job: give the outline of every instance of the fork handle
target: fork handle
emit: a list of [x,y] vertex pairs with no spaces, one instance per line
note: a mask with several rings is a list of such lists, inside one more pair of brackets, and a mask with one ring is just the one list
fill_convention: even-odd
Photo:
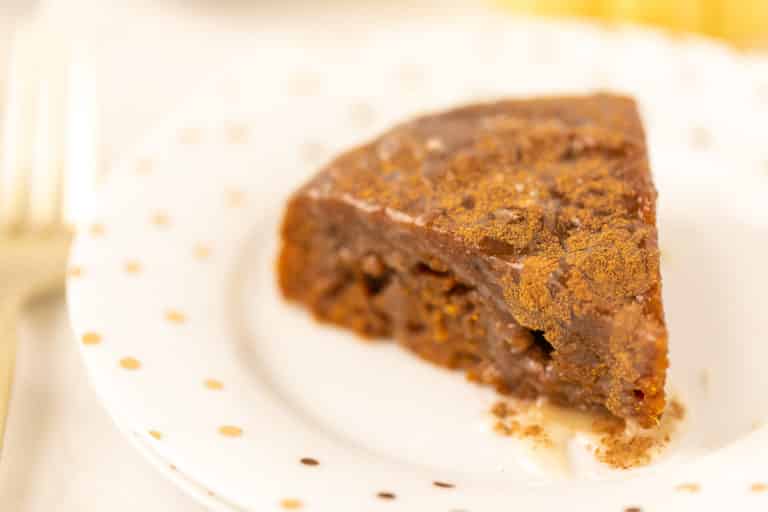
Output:
[[63,270],[55,275],[50,275],[33,283],[25,289],[0,300],[0,454],[2,450],[11,398],[18,338],[18,327],[21,310],[31,302],[47,296],[63,292],[65,283],[65,274]]
[[17,295],[0,301],[0,452],[2,451],[4,435],[6,430],[8,413],[10,402],[15,363],[16,349],[18,333],[18,319],[23,299]]
[[18,337],[18,322],[22,309],[33,301],[46,296],[63,291],[65,284],[65,272],[66,250],[70,240],[69,236],[62,236],[60,240],[43,242],[48,252],[42,255],[40,250],[43,245],[38,241],[7,244],[0,252],[0,270],[2,286],[0,293],[0,454],[2,451],[11,396]]

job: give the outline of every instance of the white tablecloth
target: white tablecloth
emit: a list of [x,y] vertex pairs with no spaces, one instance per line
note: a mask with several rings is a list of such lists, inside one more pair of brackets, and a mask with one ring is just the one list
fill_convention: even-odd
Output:
[[[138,141],[145,129],[168,112],[190,86],[198,82],[234,49],[256,43],[255,31],[289,29],[302,25],[337,38],[343,31],[362,30],[367,22],[385,23],[392,17],[435,14],[437,3],[443,16],[447,9],[460,15],[472,0],[439,1],[433,0],[403,2],[286,0],[281,2],[236,0],[48,0],[43,6],[69,30],[87,42],[99,83],[103,111],[102,138],[107,158],[113,160]],[[64,301],[59,298],[32,308],[27,314],[22,329],[15,388],[4,453],[0,462],[0,511],[5,512],[163,512],[203,510],[166,480],[119,434],[89,386],[70,333]],[[8,33],[7,8],[24,0],[2,0],[0,8],[0,37]],[[0,57],[0,85],[5,70]],[[340,15],[357,22],[340,23]]]

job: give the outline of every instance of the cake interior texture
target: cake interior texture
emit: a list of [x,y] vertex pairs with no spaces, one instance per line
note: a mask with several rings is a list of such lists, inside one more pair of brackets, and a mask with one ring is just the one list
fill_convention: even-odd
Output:
[[545,396],[559,405],[605,411],[648,427],[656,424],[665,406],[664,388],[667,363],[667,336],[662,307],[655,213],[655,192],[649,170],[642,126],[632,99],[609,95],[579,97],[508,101],[468,106],[428,116],[397,126],[377,139],[338,156],[290,198],[283,222],[278,277],[283,296],[308,308],[318,320],[344,326],[368,338],[392,338],[430,362],[465,371],[469,378],[523,398]]

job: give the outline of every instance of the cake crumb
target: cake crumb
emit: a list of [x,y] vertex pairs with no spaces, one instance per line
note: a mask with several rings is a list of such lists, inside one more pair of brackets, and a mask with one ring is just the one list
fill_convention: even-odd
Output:
[[550,404],[546,400],[533,402],[504,399],[496,401],[490,409],[493,420],[493,429],[497,434],[531,442],[535,448],[547,448],[555,446],[555,441],[562,443],[563,428],[569,429],[573,432],[581,431],[596,436],[595,443],[592,452],[597,460],[615,469],[628,469],[649,464],[656,455],[671,442],[673,435],[686,414],[685,408],[679,400],[673,398],[668,404],[658,426],[646,429],[605,412],[596,412],[588,413],[559,408]]
[[669,404],[667,410],[664,415],[669,415],[670,419],[679,421],[684,419],[686,413],[685,408],[682,403],[675,399],[672,399]]
[[504,419],[510,416],[513,416],[517,414],[517,411],[509,407],[507,403],[503,401],[498,401],[491,407],[491,413],[496,417],[500,419]]
[[498,433],[506,436],[510,436],[514,435],[519,432],[520,428],[520,423],[514,420],[507,422],[499,421],[494,424],[494,430]]
[[551,446],[552,442],[548,434],[540,424],[536,423],[522,423],[517,419],[511,419],[519,415],[519,411],[511,407],[507,402],[500,400],[493,405],[490,411],[493,416],[497,419],[493,427],[495,432],[505,436],[510,436],[531,441],[537,446]]
[[679,400],[673,398],[669,403],[659,425],[654,429],[648,429],[642,430],[638,433],[631,433],[626,426],[609,426],[593,425],[595,431],[606,434],[600,439],[600,444],[595,451],[596,458],[602,462],[616,469],[628,469],[649,464],[653,457],[671,441],[671,435],[685,416],[685,408]]
[[552,441],[542,426],[537,424],[531,424],[523,426],[519,421],[513,420],[504,421],[499,419],[494,425],[494,431],[504,436],[513,437],[520,439],[525,439],[531,441],[538,447],[547,447],[552,445]]
[[768,492],[768,483],[765,483],[759,482],[757,483],[753,483],[750,487],[750,491],[754,493],[759,493]]
[[533,424],[525,427],[522,432],[521,437],[526,438],[534,442],[535,445],[541,447],[549,447],[553,445],[552,441],[541,425]]
[[601,441],[601,445],[596,451],[596,455],[599,460],[615,468],[621,469],[625,469],[649,463],[651,458],[651,449],[655,443],[653,437],[641,435],[627,438],[620,435],[607,435]]
[[525,436],[531,437],[535,437],[539,436],[543,434],[543,430],[541,426],[539,425],[529,425],[524,429],[523,434]]

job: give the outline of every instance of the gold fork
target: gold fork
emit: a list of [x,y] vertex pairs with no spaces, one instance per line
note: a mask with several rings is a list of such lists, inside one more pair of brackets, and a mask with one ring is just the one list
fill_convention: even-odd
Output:
[[2,447],[10,401],[17,341],[17,320],[22,309],[36,298],[64,290],[67,255],[72,235],[71,227],[86,211],[89,188],[95,181],[94,101],[82,63],[73,45],[44,20],[38,20],[18,28],[14,36],[10,60],[0,160],[0,451]]

